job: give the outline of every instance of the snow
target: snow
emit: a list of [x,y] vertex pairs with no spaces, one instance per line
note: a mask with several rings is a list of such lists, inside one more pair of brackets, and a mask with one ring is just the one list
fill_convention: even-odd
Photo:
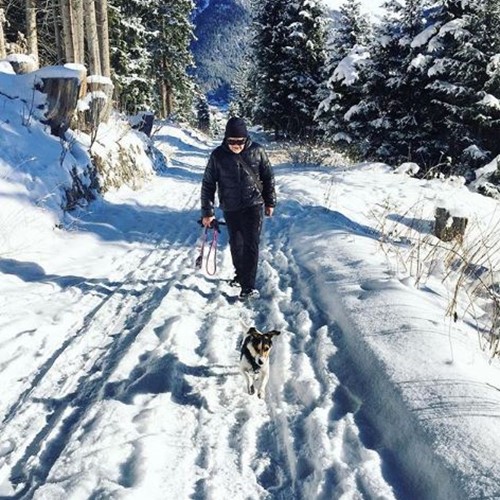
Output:
[[88,77],[87,78],[87,82],[90,84],[98,84],[107,85],[113,87],[113,84],[111,79],[107,77],[100,75],[92,75]]
[[369,53],[363,47],[355,46],[350,53],[350,54],[341,60],[333,73],[332,78],[335,81],[340,81],[348,87],[358,80],[359,74],[358,68],[369,58]]
[[485,94],[483,98],[477,103],[481,105],[482,105],[496,109],[500,109],[500,100],[490,94]]
[[[200,182],[209,153],[217,142],[173,124],[159,124],[154,144],[168,156],[168,167],[135,191],[125,186],[72,213],[61,213],[58,187],[66,181],[67,170],[60,160],[61,146],[38,122],[22,123],[22,103],[5,97],[8,75],[1,75],[0,164],[0,366],[3,387],[0,403],[0,497],[5,498],[66,499],[107,498],[200,498],[451,499],[500,496],[500,410],[499,363],[487,349],[488,333],[475,328],[486,321],[489,304],[486,296],[472,309],[465,288],[457,294],[456,321],[445,315],[453,295],[446,265],[446,244],[431,236],[434,207],[444,199],[458,208],[467,206],[470,220],[463,249],[480,241],[500,223],[499,202],[471,192],[460,182],[419,179],[397,174],[385,164],[373,163],[327,168],[274,162],[279,201],[275,216],[264,221],[258,282],[262,297],[251,303],[234,302],[235,291],[218,279],[233,276],[224,229],[219,240],[217,277],[193,270],[200,243],[199,214]],[[264,401],[246,394],[238,366],[242,322],[262,329],[281,329],[272,352],[270,383]],[[439,243],[431,260],[413,259],[412,240]],[[82,138],[75,134],[76,143],[64,160],[81,166],[88,158]],[[147,173],[152,168],[146,156],[137,156],[137,167]],[[105,132],[113,143],[124,135],[110,126]],[[280,156],[279,145],[268,145],[272,159]]]
[[427,44],[431,38],[435,35],[438,30],[438,26],[434,24],[429,26],[416,36],[411,43],[411,47],[414,48],[421,47]]
[[11,65],[8,61],[4,60],[0,60],[0,73],[13,74],[15,74],[15,72]]
[[473,158],[482,159],[487,157],[488,153],[480,148],[476,145],[472,145],[464,149],[464,153],[468,154],[469,156]]
[[416,175],[420,169],[419,165],[414,162],[403,162],[402,164],[397,167],[394,171],[395,173],[400,174]]

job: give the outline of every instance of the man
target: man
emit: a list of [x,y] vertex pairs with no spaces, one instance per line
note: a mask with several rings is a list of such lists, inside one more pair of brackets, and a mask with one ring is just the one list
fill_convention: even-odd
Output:
[[264,211],[266,216],[272,216],[276,201],[274,177],[268,157],[262,146],[252,141],[248,134],[244,119],[233,117],[227,121],[223,143],[212,152],[207,165],[202,182],[201,195],[202,225],[209,228],[215,218],[214,199],[216,189],[227,226],[232,259],[236,275],[230,284],[241,286],[240,299],[259,297],[259,293],[255,288],[259,250],[260,235]]

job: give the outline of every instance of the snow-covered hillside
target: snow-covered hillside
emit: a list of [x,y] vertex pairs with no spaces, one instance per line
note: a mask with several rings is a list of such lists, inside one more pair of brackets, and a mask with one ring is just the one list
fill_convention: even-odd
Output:
[[[444,315],[450,296],[438,268],[418,286],[379,241],[391,235],[404,247],[403,228],[410,226],[423,234],[430,230],[434,206],[444,200],[469,209],[470,217],[486,225],[498,222],[498,203],[451,182],[413,180],[380,164],[298,168],[289,163],[274,161],[280,201],[274,218],[265,220],[258,284],[262,298],[248,304],[233,300],[237,292],[219,279],[233,275],[224,230],[219,241],[218,273],[214,278],[193,269],[199,249],[199,188],[207,154],[215,144],[177,127],[165,124],[154,137],[157,147],[169,157],[169,168],[136,192],[125,187],[60,220],[52,208],[34,204],[29,197],[33,184],[16,174],[16,165],[0,161],[0,191],[2,210],[0,217],[0,363],[3,389],[0,404],[0,495],[4,498],[69,499],[103,498],[158,499],[170,498],[425,499],[499,497],[500,446],[497,425],[500,412],[499,363],[478,347],[478,333],[465,314],[452,324]],[[265,401],[247,395],[238,368],[242,321],[262,329],[281,329],[272,354],[272,374]],[[26,147],[25,155],[34,157],[46,142],[41,138]],[[41,159],[26,178],[35,179],[44,166]]]

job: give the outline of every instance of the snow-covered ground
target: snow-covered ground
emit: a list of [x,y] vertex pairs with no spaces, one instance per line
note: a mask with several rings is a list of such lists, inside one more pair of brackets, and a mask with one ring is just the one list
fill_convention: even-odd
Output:
[[[444,315],[452,292],[442,281],[444,263],[428,274],[411,272],[404,258],[406,227],[425,237],[430,232],[435,204],[469,208],[472,231],[495,226],[500,216],[498,202],[471,193],[458,183],[416,180],[394,173],[382,164],[297,168],[287,163],[275,163],[279,202],[275,216],[265,220],[258,282],[262,298],[246,304],[233,300],[237,292],[219,279],[233,276],[224,229],[219,241],[217,276],[193,270],[202,234],[198,226],[200,181],[210,149],[216,145],[169,124],[155,135],[156,146],[170,157],[169,168],[138,191],[121,188],[83,210],[66,215],[60,228],[54,210],[31,200],[29,190],[44,183],[39,164],[23,176],[16,174],[11,155],[0,154],[0,363],[2,394],[0,401],[0,497],[6,498],[67,499],[109,498],[152,499],[392,499],[500,498],[500,387],[498,362],[478,346],[483,341],[464,311],[468,303],[460,296],[456,323]],[[265,401],[246,394],[238,367],[242,322],[263,329],[280,329],[272,354],[271,377]],[[25,158],[35,157],[39,144],[26,145]],[[379,243],[393,238],[393,245]]]

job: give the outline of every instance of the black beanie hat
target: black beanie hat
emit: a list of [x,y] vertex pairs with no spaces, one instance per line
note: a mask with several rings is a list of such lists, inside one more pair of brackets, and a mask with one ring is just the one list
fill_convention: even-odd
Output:
[[247,137],[248,133],[246,125],[244,120],[240,118],[236,117],[231,117],[228,121],[226,125],[225,134],[225,138],[232,137]]

